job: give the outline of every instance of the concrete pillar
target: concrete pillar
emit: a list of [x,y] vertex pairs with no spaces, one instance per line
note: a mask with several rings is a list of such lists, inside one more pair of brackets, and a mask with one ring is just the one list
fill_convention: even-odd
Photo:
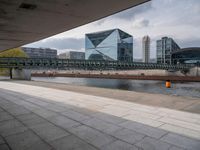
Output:
[[200,76],[200,67],[193,67],[195,68],[191,68],[188,73],[187,75],[192,76]]
[[23,80],[31,80],[31,70],[27,69],[12,69],[12,79]]

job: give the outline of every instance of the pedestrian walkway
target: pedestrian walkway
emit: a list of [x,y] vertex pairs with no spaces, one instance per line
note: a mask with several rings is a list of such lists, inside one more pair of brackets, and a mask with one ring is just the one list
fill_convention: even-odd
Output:
[[200,150],[200,114],[196,114],[158,107],[148,106],[126,101],[100,97],[43,87],[0,81],[0,150],[72,150],[94,150],[98,149],[103,150],[182,150]]

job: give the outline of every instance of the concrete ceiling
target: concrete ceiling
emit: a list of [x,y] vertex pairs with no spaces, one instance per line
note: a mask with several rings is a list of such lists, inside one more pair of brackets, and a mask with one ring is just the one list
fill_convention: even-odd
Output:
[[60,33],[74,28],[99,19],[105,17],[123,10],[140,4],[150,0],[0,0],[0,50],[4,50],[20,46]]

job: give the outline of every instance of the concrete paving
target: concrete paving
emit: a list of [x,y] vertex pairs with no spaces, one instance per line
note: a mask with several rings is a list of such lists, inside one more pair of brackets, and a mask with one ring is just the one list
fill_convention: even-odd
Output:
[[83,94],[55,89],[29,85],[0,81],[0,150],[75,150],[148,150],[200,150],[200,114],[191,113],[182,111],[153,106],[149,106],[121,100]]
[[[143,93],[132,91],[122,90],[116,89],[102,88],[86,86],[81,86],[62,83],[52,83],[49,78],[49,82],[35,81],[14,80],[9,81],[11,82],[18,83],[22,84],[39,86],[44,87],[57,89],[66,91],[70,91],[84,94],[103,97],[115,99],[132,102],[140,104],[153,106],[157,107],[161,107],[178,110],[185,111],[193,113],[199,113],[200,115],[200,102],[198,97],[195,97],[196,93],[200,92],[199,90],[194,91],[194,97],[182,96],[165,95],[161,94],[157,94]],[[165,86],[163,82],[163,87],[159,87],[163,90],[164,90]],[[151,86],[146,87],[151,89]]]

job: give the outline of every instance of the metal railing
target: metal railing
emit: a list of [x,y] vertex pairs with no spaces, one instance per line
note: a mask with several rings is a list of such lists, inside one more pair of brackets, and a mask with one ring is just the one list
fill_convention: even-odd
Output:
[[68,59],[64,59],[36,58],[0,58],[0,68],[19,68],[34,69],[38,69],[42,68],[47,69],[73,69],[94,70],[123,70],[144,69],[150,69],[171,70],[186,70],[196,66],[193,64],[184,64],[170,65],[166,64],[146,63],[126,62],[114,61],[92,60],[78,60]]

